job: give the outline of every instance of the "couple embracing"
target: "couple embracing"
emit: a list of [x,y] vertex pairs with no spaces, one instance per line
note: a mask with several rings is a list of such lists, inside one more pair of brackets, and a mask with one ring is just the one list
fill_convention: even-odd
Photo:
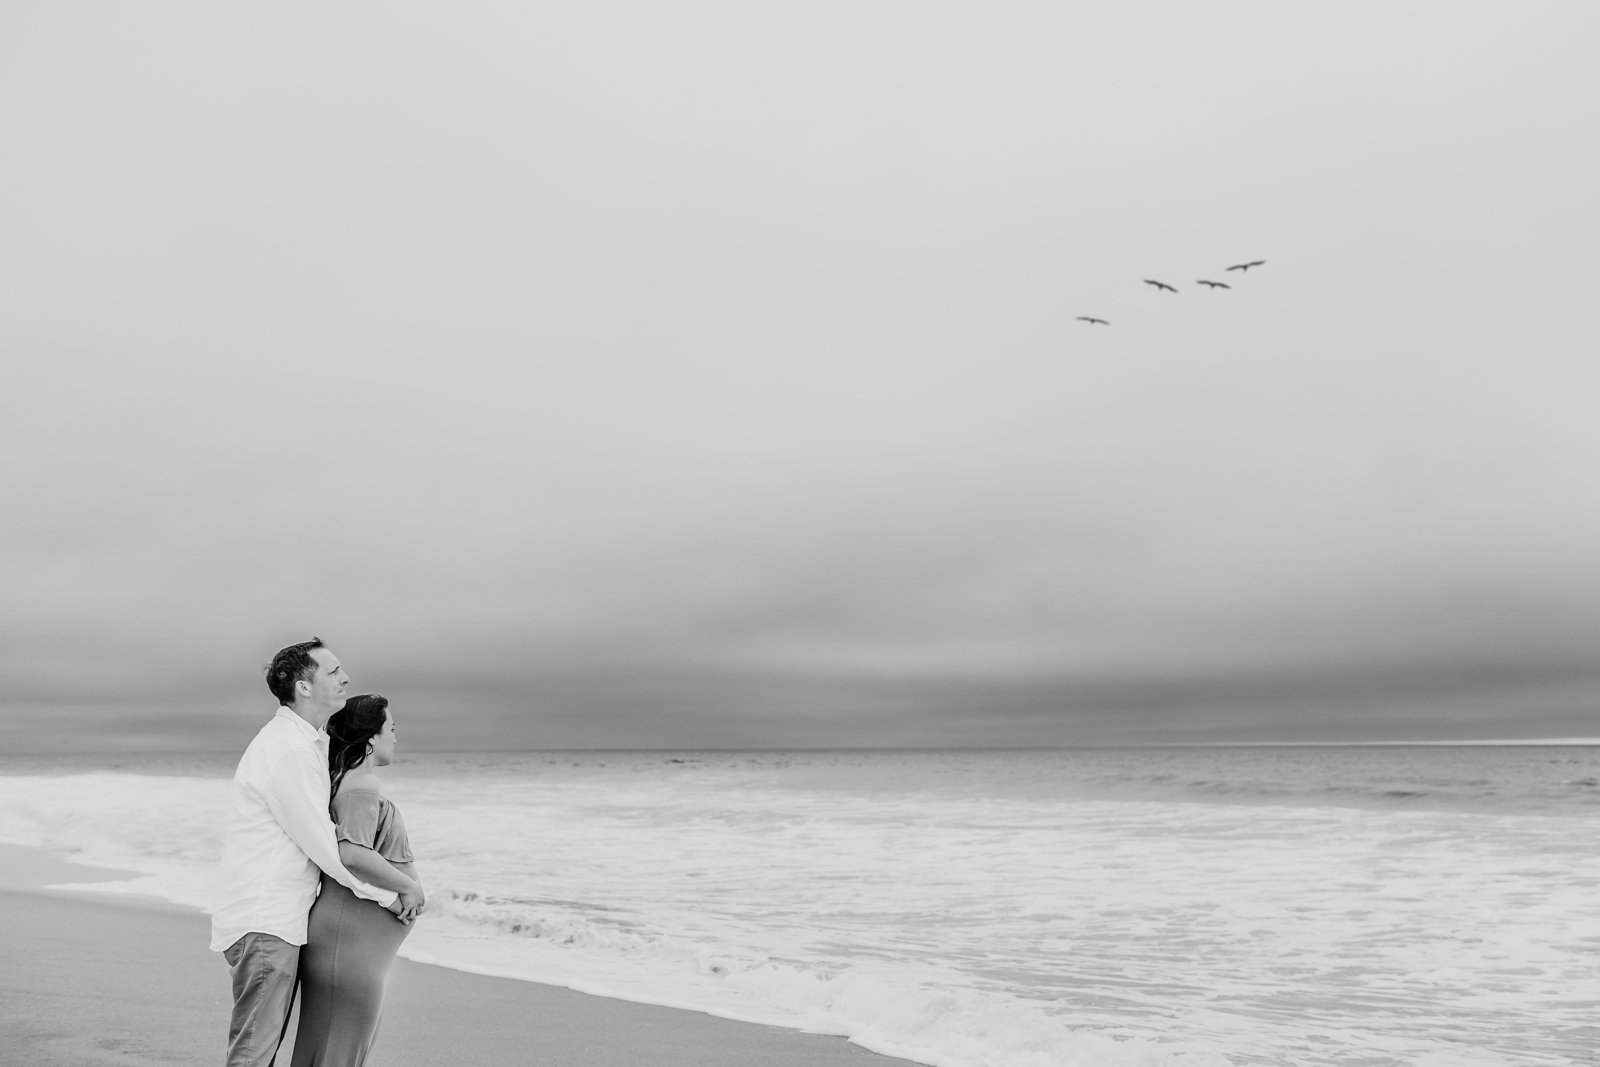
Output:
[[218,891],[213,905],[211,949],[222,952],[232,976],[233,1007],[227,1063],[231,1067],[264,1067],[274,1061],[287,1027],[298,982],[301,1006],[292,1067],[356,1067],[364,1062],[376,1036],[390,967],[425,900],[400,814],[383,795],[375,770],[392,762],[396,744],[395,725],[384,696],[344,696],[350,678],[331,651],[315,638],[280,650],[266,669],[268,687],[281,706],[245,750],[234,777],[232,818],[224,836]]

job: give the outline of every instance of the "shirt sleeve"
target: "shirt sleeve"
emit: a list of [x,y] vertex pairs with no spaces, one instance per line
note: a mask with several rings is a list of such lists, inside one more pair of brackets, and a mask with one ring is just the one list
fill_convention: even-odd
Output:
[[342,794],[334,802],[337,819],[335,826],[336,840],[346,841],[378,851],[378,840],[382,813],[380,795],[367,789]]
[[356,895],[387,907],[397,899],[397,893],[371,886],[352,875],[340,860],[333,826],[324,798],[328,783],[316,764],[315,752],[292,751],[279,759],[270,772],[265,797],[269,810],[291,840],[325,873],[347,887]]

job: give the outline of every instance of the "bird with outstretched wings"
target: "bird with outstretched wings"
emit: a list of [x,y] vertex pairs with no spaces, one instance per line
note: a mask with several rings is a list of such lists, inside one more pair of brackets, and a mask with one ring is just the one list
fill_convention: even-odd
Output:
[[1264,260],[1257,260],[1238,264],[1227,267],[1226,270],[1231,271],[1237,270],[1243,272],[1247,272],[1250,268],[1266,264]]
[[1105,325],[1109,325],[1109,321],[1090,316],[1077,316],[1077,321],[1083,321],[1092,325],[1096,324]]
[[1160,281],[1149,279],[1144,279],[1144,284],[1150,285],[1156,288],[1158,291],[1163,290],[1173,292],[1178,292],[1177,288],[1166,283]]
[[1231,286],[1225,283],[1209,280],[1201,279],[1196,282],[1213,290],[1216,288],[1231,289]]

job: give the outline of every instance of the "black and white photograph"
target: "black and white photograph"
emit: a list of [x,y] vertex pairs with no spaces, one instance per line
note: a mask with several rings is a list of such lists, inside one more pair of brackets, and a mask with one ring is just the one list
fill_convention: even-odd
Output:
[[710,1067],[1600,1067],[1600,10],[1593,2],[857,0],[223,3],[0,0],[0,1063],[45,1067],[431,1067],[440,1064]]

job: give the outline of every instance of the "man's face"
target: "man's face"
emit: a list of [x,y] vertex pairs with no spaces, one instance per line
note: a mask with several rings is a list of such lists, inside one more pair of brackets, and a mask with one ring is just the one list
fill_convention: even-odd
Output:
[[[319,721],[343,707],[346,697],[346,688],[350,680],[336,656],[326,648],[312,649],[310,655],[317,665],[309,681],[297,683],[307,712],[313,713]],[[300,686],[309,685],[309,696]]]

